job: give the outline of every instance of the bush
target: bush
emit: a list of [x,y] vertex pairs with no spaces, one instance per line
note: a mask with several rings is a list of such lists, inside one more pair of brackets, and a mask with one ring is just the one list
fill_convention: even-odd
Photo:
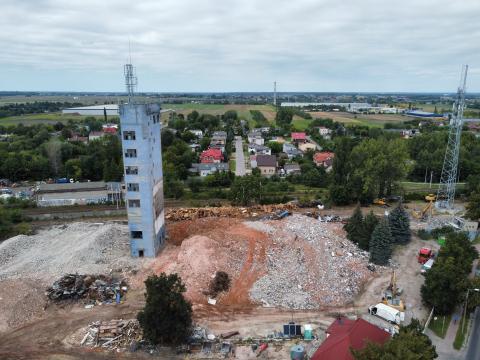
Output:
[[417,232],[418,237],[423,240],[428,240],[432,238],[431,233],[424,229],[419,229]]
[[216,297],[220,292],[227,291],[230,287],[231,279],[230,281],[229,275],[225,272],[221,271],[217,271],[215,276],[212,280],[210,284],[210,288],[209,290],[210,294],[212,297]]

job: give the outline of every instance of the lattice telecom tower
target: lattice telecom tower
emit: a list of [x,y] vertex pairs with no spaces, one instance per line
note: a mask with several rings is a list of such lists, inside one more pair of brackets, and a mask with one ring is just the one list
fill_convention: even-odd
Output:
[[273,105],[276,106],[277,102],[276,86],[276,81],[274,81],[274,92],[273,101]]
[[440,182],[435,205],[437,209],[442,210],[450,211],[454,210],[453,206],[455,194],[457,178],[459,155],[460,146],[463,123],[463,115],[465,104],[466,81],[468,69],[468,65],[463,65],[460,83],[457,92],[456,99],[453,106],[452,115],[449,126],[448,140],[442,171]]

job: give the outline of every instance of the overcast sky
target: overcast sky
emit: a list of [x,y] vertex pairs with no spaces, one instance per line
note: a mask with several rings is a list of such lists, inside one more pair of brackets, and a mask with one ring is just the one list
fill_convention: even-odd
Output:
[[0,90],[123,91],[123,65],[128,59],[130,38],[132,61],[137,70],[140,91],[271,91],[273,81],[277,79],[279,91],[420,91],[451,92],[457,88],[462,62],[471,65],[468,87],[471,92],[480,92],[480,0],[264,0],[140,0],[136,1],[52,0],[0,0]]

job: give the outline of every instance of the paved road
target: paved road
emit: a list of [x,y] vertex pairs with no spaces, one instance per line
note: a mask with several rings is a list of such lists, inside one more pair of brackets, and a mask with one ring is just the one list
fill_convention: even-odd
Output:
[[243,142],[242,137],[238,136],[235,139],[235,154],[236,166],[235,175],[238,176],[245,176],[246,172],[245,165],[245,159],[243,149]]
[[466,360],[476,360],[480,359],[480,340],[479,342],[480,336],[480,308],[477,307],[474,314],[472,325],[469,338],[469,345],[465,359]]

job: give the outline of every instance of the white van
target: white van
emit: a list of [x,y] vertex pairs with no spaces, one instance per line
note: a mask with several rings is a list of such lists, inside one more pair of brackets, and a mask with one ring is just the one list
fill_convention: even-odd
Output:
[[422,265],[421,269],[421,273],[424,274],[429,270],[431,269],[434,263],[434,259],[429,259],[426,263]]
[[405,314],[394,308],[382,303],[376,304],[378,305],[370,306],[368,310],[371,315],[377,316],[391,323],[397,324],[399,325],[404,319]]

